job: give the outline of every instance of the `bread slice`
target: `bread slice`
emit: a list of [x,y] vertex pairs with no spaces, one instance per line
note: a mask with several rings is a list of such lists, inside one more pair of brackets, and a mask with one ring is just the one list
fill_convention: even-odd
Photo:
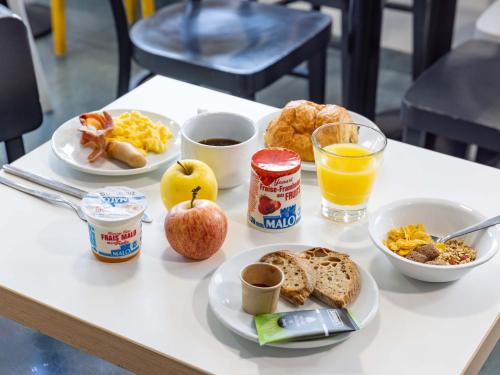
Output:
[[313,292],[315,284],[315,277],[312,267],[305,261],[301,259],[292,252],[285,250],[281,250],[264,255],[260,260],[262,262],[273,264],[281,269],[285,275],[285,279],[280,292],[281,296],[296,305],[303,305],[305,301],[310,295]]
[[316,276],[316,283],[313,295],[329,306],[342,308],[347,306],[356,298],[359,293],[361,285],[361,278],[357,266],[349,257],[349,255],[337,252],[324,248],[313,248],[299,253],[299,257],[309,262],[313,268]]

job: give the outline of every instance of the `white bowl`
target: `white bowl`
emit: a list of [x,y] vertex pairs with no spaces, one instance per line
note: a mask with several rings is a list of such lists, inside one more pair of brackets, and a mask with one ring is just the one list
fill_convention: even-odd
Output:
[[441,199],[421,198],[415,198],[396,201],[381,208],[372,215],[369,221],[369,233],[372,240],[378,249],[385,254],[392,264],[402,273],[414,279],[431,282],[446,282],[459,279],[472,269],[491,259],[498,252],[500,237],[500,232],[494,227],[467,235],[460,238],[477,251],[477,257],[474,261],[464,264],[444,266],[423,264],[409,260],[388,249],[382,242],[391,228],[420,223],[424,224],[428,233],[437,236],[442,236],[471,225],[485,219],[485,217],[477,211],[458,203]]

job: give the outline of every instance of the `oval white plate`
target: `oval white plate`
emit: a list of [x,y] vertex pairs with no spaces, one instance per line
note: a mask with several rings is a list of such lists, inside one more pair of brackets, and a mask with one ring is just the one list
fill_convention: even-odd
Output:
[[106,157],[103,157],[91,164],[87,158],[92,149],[84,147],[80,144],[80,134],[77,129],[81,126],[77,115],[60,126],[53,134],[51,143],[54,153],[63,161],[75,169],[91,174],[112,176],[141,174],[152,171],[169,162],[177,158],[180,153],[180,127],[177,122],[165,116],[148,111],[131,109],[111,109],[106,111],[108,111],[114,118],[124,112],[137,111],[147,116],[154,122],[160,121],[167,126],[174,136],[169,142],[167,146],[167,150],[162,154],[148,153],[146,166],[139,168],[131,168],[120,162]]
[[[270,121],[274,119],[278,114],[282,110],[277,110],[259,119],[256,124],[259,130],[259,146],[262,148],[266,147],[264,141],[264,134]],[[372,127],[378,129],[375,123],[367,118],[361,115],[351,111],[348,111],[355,123]],[[315,172],[316,170],[314,162],[307,161],[303,161],[301,165],[301,170],[306,171]]]
[[[253,316],[243,312],[241,305],[241,283],[239,277],[240,272],[243,267],[259,260],[261,256],[273,251],[284,249],[299,252],[315,246],[300,244],[273,244],[247,250],[228,260],[219,267],[211,278],[209,285],[209,304],[212,310],[222,324],[237,334],[255,342],[259,342],[255,328]],[[361,291],[357,298],[348,308],[359,323],[361,329],[371,321],[377,313],[379,302],[379,291],[376,283],[372,276],[364,269],[358,265],[361,277]],[[311,348],[332,345],[343,341],[349,337],[351,333],[343,333],[322,339],[307,341],[271,344],[271,346],[286,348]],[[297,308],[280,298],[277,311],[281,312],[286,311],[314,309],[328,307],[314,298],[309,298],[303,306]]]

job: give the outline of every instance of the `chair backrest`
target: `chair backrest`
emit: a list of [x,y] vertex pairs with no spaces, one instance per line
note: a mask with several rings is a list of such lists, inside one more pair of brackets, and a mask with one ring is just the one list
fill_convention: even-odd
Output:
[[0,141],[6,141],[7,155],[10,162],[24,154],[24,148],[22,142],[22,135],[39,127],[42,123],[43,115],[40,103],[26,26],[21,19],[5,7],[0,4],[0,51],[3,51],[0,61]]
[[[133,52],[133,49],[129,33],[129,28],[127,16],[123,0],[108,0],[112,11],[117,39],[118,45],[118,65],[119,69],[118,74],[118,80],[117,97],[120,97],[129,91],[129,84],[131,72],[131,60]],[[188,11],[193,10],[191,9],[202,0],[184,0],[189,4]]]

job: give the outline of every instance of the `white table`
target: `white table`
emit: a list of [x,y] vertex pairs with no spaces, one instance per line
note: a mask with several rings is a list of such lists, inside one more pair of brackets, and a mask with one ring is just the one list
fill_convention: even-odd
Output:
[[500,24],[499,20],[500,16],[500,0],[496,0],[483,12],[477,20],[475,26],[475,33],[478,38],[491,40],[496,42],[500,42]]
[[[229,234],[221,251],[207,261],[188,263],[170,249],[164,237],[163,222],[165,211],[159,197],[159,182],[162,172],[127,178],[109,178],[86,175],[72,170],[54,157],[47,143],[15,162],[17,166],[88,189],[96,188],[106,184],[126,184],[146,193],[155,222],[144,226],[144,244],[141,256],[127,263],[110,265],[97,261],[90,252],[86,226],[69,210],[54,207],[6,187],[0,186],[2,242],[0,268],[0,313],[19,322],[139,373],[191,373],[200,370],[222,374],[457,374],[464,370],[475,374],[499,336],[500,290],[499,286],[500,256],[495,258],[455,283],[431,284],[411,280],[401,276],[368,240],[366,222],[355,225],[338,225],[323,219],[319,212],[319,191],[313,174],[303,175],[303,221],[296,229],[280,234],[268,234],[255,231],[246,224],[247,184],[220,194],[219,202],[229,217]],[[338,346],[300,351],[262,347],[235,335],[223,327],[209,310],[207,303],[207,286],[212,272],[225,260],[251,247],[278,242],[320,243],[350,253],[354,260],[370,270],[381,290],[379,314],[370,325]],[[491,216],[500,212],[500,171],[495,169],[391,141],[369,207],[370,211],[396,199],[419,196],[441,197],[461,202]],[[108,106],[112,108],[134,108],[160,112],[182,122],[195,113],[198,107],[238,112],[256,120],[271,111],[270,107],[165,78],[155,78]]]

